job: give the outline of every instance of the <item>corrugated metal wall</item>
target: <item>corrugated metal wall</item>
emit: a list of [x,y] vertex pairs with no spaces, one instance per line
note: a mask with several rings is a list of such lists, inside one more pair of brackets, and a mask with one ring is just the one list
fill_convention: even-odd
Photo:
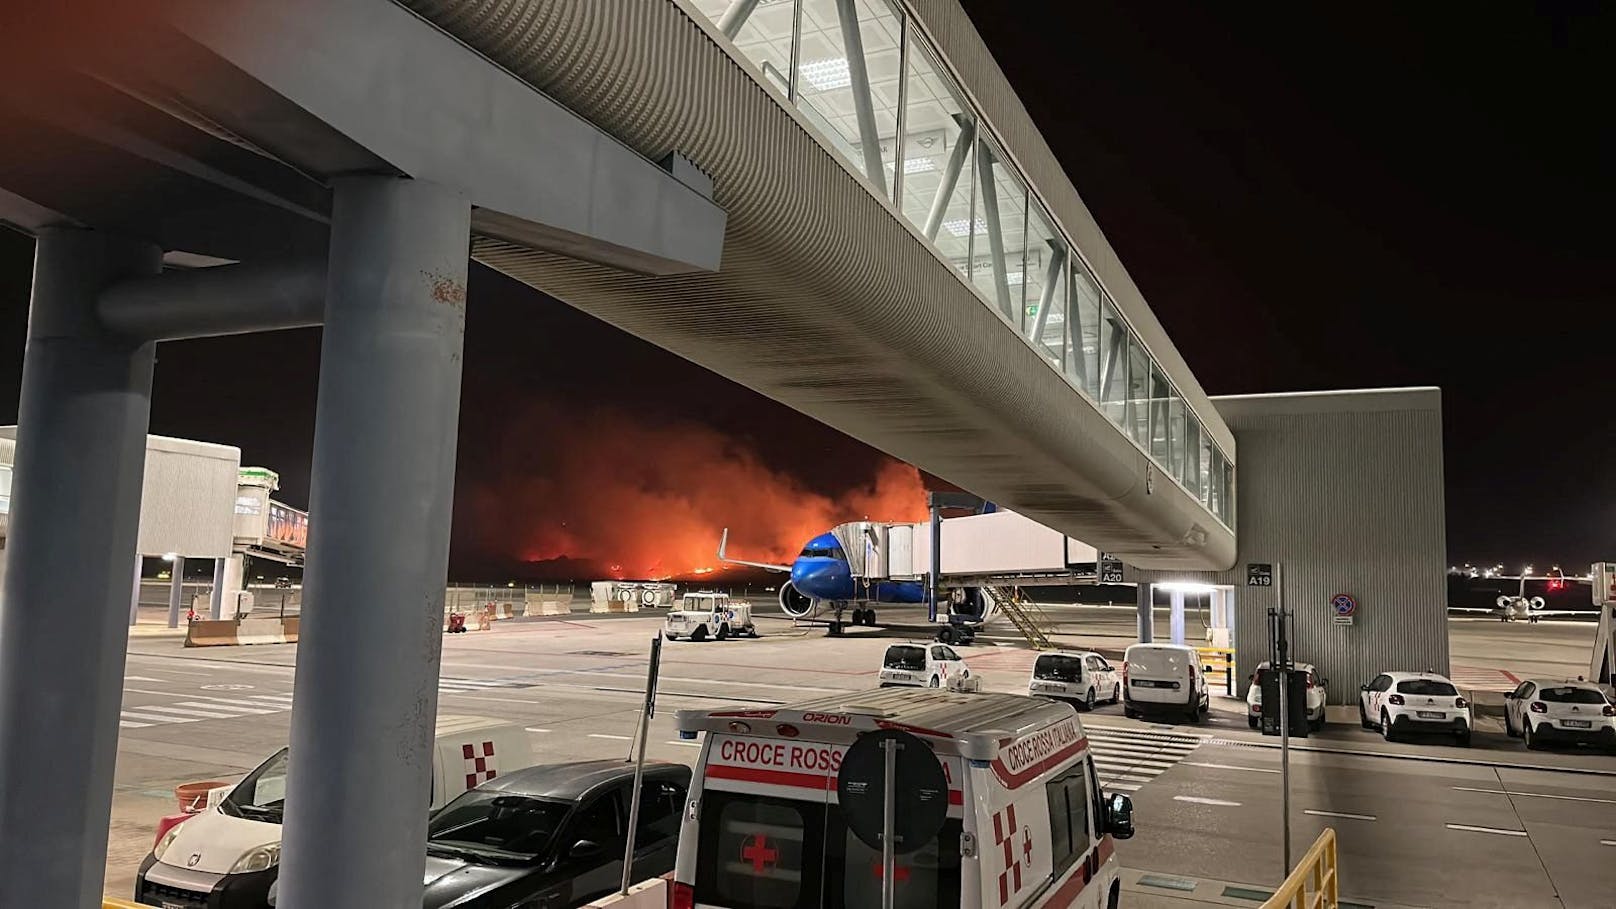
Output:
[[[1234,585],[1237,612],[1234,642],[1242,676],[1268,655],[1267,610],[1276,604],[1278,588],[1245,587],[1245,563],[1266,561],[1281,566],[1286,604],[1293,612],[1292,657],[1316,664],[1330,681],[1330,703],[1354,704],[1358,686],[1380,671],[1393,669],[1449,671],[1449,651],[1445,582],[1446,556],[1440,392],[1434,388],[1223,398],[1213,399],[1237,438],[1240,454],[1237,482],[1238,566],[1231,572],[1195,575],[1195,579]],[[1334,625],[1331,598],[1347,592],[1359,603],[1353,626]],[[1148,571],[1140,577],[1158,581],[1192,576]]]

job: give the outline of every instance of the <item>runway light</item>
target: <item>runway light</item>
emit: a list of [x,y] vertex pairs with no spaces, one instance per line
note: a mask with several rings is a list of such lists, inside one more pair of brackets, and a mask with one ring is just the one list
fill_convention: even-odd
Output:
[[1216,586],[1204,583],[1180,581],[1176,582],[1171,581],[1152,584],[1153,588],[1174,592],[1196,594],[1210,594],[1217,590]]

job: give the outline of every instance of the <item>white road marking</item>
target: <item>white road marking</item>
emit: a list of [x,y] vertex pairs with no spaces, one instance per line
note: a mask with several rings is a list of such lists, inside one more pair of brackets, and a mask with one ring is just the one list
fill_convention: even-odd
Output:
[[1337,812],[1324,810],[1304,809],[1304,814],[1317,816],[1350,819],[1366,821],[1375,821],[1378,817],[1371,815],[1365,815],[1350,813]]
[[631,740],[630,736],[617,735],[611,734],[597,734],[591,733],[586,737],[594,738],[616,740]]
[[120,728],[146,728],[154,724],[135,722],[120,719]]
[[1444,825],[1449,829],[1463,831],[1477,832],[1519,837],[1524,837],[1528,835],[1525,831],[1494,828],[1448,823]]
[[701,747],[702,742],[696,741],[670,740],[664,744],[691,747]]
[[154,711],[165,714],[177,714],[183,716],[194,716],[204,718],[236,718],[243,714],[233,712],[229,713],[216,710],[201,710],[186,708],[151,705],[141,705],[139,709],[145,711]]
[[533,733],[548,733],[552,731],[546,728],[532,727],[526,727],[525,731]]
[[164,680],[156,678],[134,675],[125,675],[125,681],[155,682],[162,683]]
[[1200,797],[1179,795],[1173,797],[1175,801],[1209,805],[1213,806],[1234,807],[1240,806],[1242,803],[1238,802]]
[[167,715],[144,714],[135,711],[123,710],[120,718],[138,720],[149,720],[155,723],[186,723],[197,722],[198,718]]
[[1450,787],[1456,791],[1472,792],[1513,796],[1531,797],[1608,804],[1616,804],[1616,800],[1587,797],[1578,797],[1552,794],[1525,792],[1484,788],[1462,787]]
[[1115,783],[1102,781],[1102,789],[1107,790],[1137,791],[1141,788],[1139,784],[1121,783]]
[[1215,769],[1233,770],[1277,774],[1282,773],[1279,769],[1263,768],[1194,761],[1181,761],[1183,765]]
[[293,700],[293,694],[278,694],[274,695],[249,695],[248,697],[255,700],[278,702],[289,702]]
[[238,706],[233,704],[193,701],[179,702],[175,706],[234,711],[233,715],[269,715],[284,711],[271,708],[267,705]]
[[1611,846],[1616,847],[1616,840],[1601,840],[1599,844],[1606,846]]

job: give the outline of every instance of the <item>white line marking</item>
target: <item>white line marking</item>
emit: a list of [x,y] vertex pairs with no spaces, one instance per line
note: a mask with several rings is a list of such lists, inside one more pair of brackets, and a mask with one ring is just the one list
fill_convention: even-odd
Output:
[[1520,837],[1525,837],[1529,834],[1524,831],[1503,829],[1448,823],[1444,825],[1449,829],[1463,831],[1477,832]]
[[588,737],[594,738],[616,740],[622,740],[626,741],[631,739],[631,736],[626,736],[610,734],[588,734]]
[[281,712],[290,708],[291,704],[270,701],[239,699],[205,696],[201,696],[205,702],[199,704],[195,702],[181,702],[188,705],[207,706],[215,703],[221,706],[226,705],[232,705],[232,709],[238,707],[251,709],[255,712],[272,713]]
[[664,744],[691,747],[701,747],[702,742],[694,741],[670,740]]
[[1142,787],[1138,784],[1122,783],[1110,783],[1108,782],[1104,784],[1103,788],[1108,790],[1137,791]]
[[160,683],[164,681],[163,679],[134,675],[125,675],[125,681],[156,682]]
[[277,701],[290,702],[293,698],[293,694],[278,694],[274,695],[250,695],[249,697],[256,700]]
[[1158,761],[1144,759],[1106,758],[1096,755],[1094,760],[1096,765],[1102,768],[1136,768],[1156,770],[1158,772],[1164,772],[1172,766],[1173,762]]
[[232,708],[223,708],[212,710],[200,710],[187,708],[151,705],[141,705],[138,709],[146,711],[154,711],[165,714],[175,714],[187,716],[194,716],[204,718],[236,718],[244,715],[237,712],[221,712],[225,709],[234,709]]
[[1601,840],[1599,844],[1606,846],[1616,846],[1616,840]]
[[1304,809],[1304,814],[1317,816],[1341,818],[1368,821],[1373,821],[1378,820],[1376,816],[1320,810]]
[[1562,795],[1482,788],[1464,787],[1450,787],[1456,791],[1472,792],[1512,796],[1533,797],[1562,800],[1608,804],[1616,804],[1616,800],[1587,797],[1576,797]]
[[121,718],[140,720],[149,720],[158,723],[184,723],[197,722],[198,718],[183,717],[168,715],[145,714],[133,711],[125,710],[121,712]]
[[148,723],[135,722],[124,720],[120,720],[119,724],[121,728],[145,728],[153,725]]
[[1236,807],[1243,804],[1239,802],[1222,800],[1191,796],[1181,796],[1173,796],[1175,801],[1226,807]]
[[247,706],[238,706],[226,703],[197,702],[190,701],[186,702],[178,702],[176,706],[183,707],[208,708],[234,711],[234,715],[271,715],[282,711],[271,709],[263,709],[263,705]]
[[1277,769],[1250,767],[1217,763],[1190,761],[1180,761],[1184,765],[1215,769],[1233,770],[1277,774],[1282,772]]
[[525,731],[533,733],[548,733],[552,731],[546,728],[532,727],[526,727]]

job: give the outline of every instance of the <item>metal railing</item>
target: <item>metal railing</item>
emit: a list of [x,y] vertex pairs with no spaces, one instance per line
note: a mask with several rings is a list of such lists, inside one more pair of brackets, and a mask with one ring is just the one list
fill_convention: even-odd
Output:
[[1336,909],[1339,905],[1336,834],[1333,828],[1326,827],[1313,845],[1271,897],[1262,904],[1262,909]]
[[1234,674],[1234,650],[1226,648],[1218,648],[1202,647],[1196,649],[1200,655],[1203,671],[1207,672],[1209,680],[1211,673],[1221,671],[1224,677],[1225,693],[1231,697],[1235,695]]
[[1041,650],[1053,649],[1053,645],[1039,621],[1039,617],[1047,618],[1036,606],[1022,601],[1016,588],[992,587],[988,589],[997,602],[1000,610],[1011,622],[1034,649]]

